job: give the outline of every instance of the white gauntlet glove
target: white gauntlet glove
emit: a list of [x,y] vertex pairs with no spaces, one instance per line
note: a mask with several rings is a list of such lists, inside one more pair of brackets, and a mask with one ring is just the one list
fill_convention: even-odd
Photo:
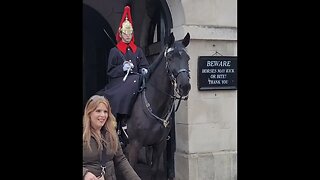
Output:
[[123,66],[123,71],[126,71],[130,69],[130,67],[129,63],[125,64]]
[[133,63],[130,61],[125,61],[123,64],[123,71],[127,71],[131,68],[132,70],[134,67]]
[[129,64],[131,67],[132,70],[134,67],[134,65],[131,61],[131,59]]
[[141,71],[142,75],[146,75],[148,72],[148,70],[146,68],[142,68]]

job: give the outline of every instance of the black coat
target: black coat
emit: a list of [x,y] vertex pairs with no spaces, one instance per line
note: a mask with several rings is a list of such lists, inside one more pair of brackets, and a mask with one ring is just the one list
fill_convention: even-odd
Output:
[[[110,51],[107,63],[108,65],[107,71],[107,75],[109,79],[109,83],[106,86],[104,92],[105,97],[110,101],[111,106],[113,114],[117,117],[117,114],[126,114],[130,115],[133,103],[136,99],[139,88],[141,84],[141,76],[138,74],[141,70],[141,68],[148,68],[149,64],[141,48],[137,47],[137,49],[134,54],[130,48],[128,48],[126,54],[124,54],[115,47],[110,50]],[[132,71],[124,82],[123,81],[124,76],[126,75],[126,71],[123,71],[123,63],[126,59],[126,61],[132,60],[131,61],[134,65]]]

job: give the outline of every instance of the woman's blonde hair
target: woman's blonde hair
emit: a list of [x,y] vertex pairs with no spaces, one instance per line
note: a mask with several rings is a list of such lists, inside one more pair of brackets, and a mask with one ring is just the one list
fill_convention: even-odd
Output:
[[[107,133],[108,132],[111,145],[111,150],[115,153],[118,147],[118,139],[116,131],[116,120],[113,114],[112,115],[111,107],[109,102],[104,96],[94,95],[87,101],[84,111],[83,118],[83,145],[87,146],[92,152],[92,150],[90,144],[90,140],[92,136],[95,139],[98,144],[98,149],[102,151],[103,143],[106,145],[106,142],[104,138],[103,138]],[[104,125],[101,130],[101,136],[93,131],[92,126],[91,128],[90,114],[94,111],[95,111],[98,106],[100,103],[104,103],[108,110],[108,117]]]

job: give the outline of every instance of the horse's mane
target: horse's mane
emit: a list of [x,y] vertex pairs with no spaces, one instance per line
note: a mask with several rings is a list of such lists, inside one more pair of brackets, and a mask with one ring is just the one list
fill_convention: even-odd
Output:
[[161,61],[164,55],[164,51],[166,50],[166,45],[164,49],[163,47],[163,49],[154,61],[149,67],[148,69],[149,69],[148,77],[150,77],[152,73],[153,73],[155,69]]

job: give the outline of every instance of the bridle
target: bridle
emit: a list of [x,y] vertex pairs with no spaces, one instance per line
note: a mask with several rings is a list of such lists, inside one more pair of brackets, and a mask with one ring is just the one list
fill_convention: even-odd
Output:
[[[169,109],[168,110],[164,118],[161,118],[156,115],[152,112],[152,110],[151,106],[146,97],[145,93],[145,89],[143,89],[142,93],[144,102],[146,106],[148,111],[151,115],[153,117],[160,121],[165,126],[163,127],[167,127],[170,121],[169,120],[171,114],[174,108],[174,101],[178,99],[179,100],[178,103],[177,107],[175,111],[177,111],[179,107],[181,100],[186,100],[188,99],[188,95],[184,96],[181,96],[179,93],[179,91],[177,85],[177,78],[181,72],[182,74],[183,72],[188,73],[188,77],[190,80],[190,70],[185,69],[183,68],[178,70],[176,75],[174,75],[174,74],[171,70],[167,56],[167,52],[168,53],[174,50],[174,48],[170,48],[166,47],[164,52],[165,64],[166,62],[165,66],[168,74],[171,81],[171,84],[175,87],[174,90],[175,91],[173,95],[172,95],[165,93],[165,94],[169,95],[171,99],[173,99]],[[179,95],[179,96],[181,97],[176,96],[175,94]],[[183,50],[184,51],[185,51],[184,47]]]
[[[165,65],[167,71],[172,84],[173,84],[175,92],[176,95],[177,93],[180,97],[178,98],[177,96],[173,95],[177,99],[187,100],[188,99],[188,95],[184,96],[181,96],[178,89],[177,84],[177,77],[178,77],[180,73],[184,72],[187,73],[188,78],[190,79],[190,70],[185,69],[183,68],[178,70],[176,75],[170,70],[169,61],[167,59],[167,53],[174,51],[174,48],[169,47],[171,48],[166,47],[165,52],[164,50],[164,54],[166,65],[166,67]],[[186,49],[184,48],[181,49],[186,53]],[[177,112],[177,109],[176,110]]]

